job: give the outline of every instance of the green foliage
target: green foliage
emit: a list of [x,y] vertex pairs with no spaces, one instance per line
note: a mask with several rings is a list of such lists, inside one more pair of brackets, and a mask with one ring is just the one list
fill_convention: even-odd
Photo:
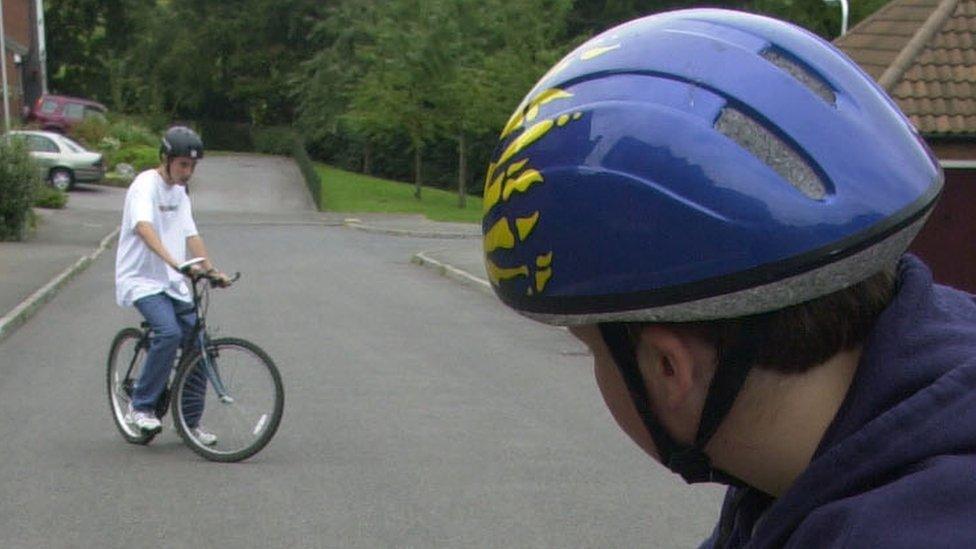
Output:
[[30,208],[41,185],[38,171],[21,142],[2,139],[0,143],[0,240],[22,240],[25,235],[30,214]]
[[750,11],[790,21],[816,33],[829,40],[838,35],[840,30],[840,7],[831,6],[820,0],[752,0],[748,5]]
[[[109,128],[83,128],[85,142],[113,156],[134,144],[155,148],[159,133],[174,121],[196,120],[209,149],[283,153],[289,146],[283,131],[258,129],[294,126],[305,137],[307,150],[317,158],[352,169],[444,187],[465,186],[476,192],[498,133],[522,97],[549,67],[583,41],[613,26],[638,17],[669,10],[704,5],[688,0],[395,0],[49,0],[44,3],[49,42],[48,59],[52,91],[92,97],[108,104],[114,111],[140,115],[150,129],[124,133],[125,124],[110,116]],[[821,0],[718,0],[706,4],[762,13],[797,23],[831,40],[840,31],[840,9]],[[851,4],[851,27],[889,0],[864,0]]]
[[124,176],[111,172],[106,174],[100,184],[113,187],[126,188],[133,182],[131,177]]
[[[409,173],[410,151],[422,150],[425,161],[424,166],[414,166],[414,178],[432,178],[434,184],[453,186],[458,180],[458,140],[474,143],[465,152],[477,159],[486,158],[501,128],[525,91],[568,49],[558,42],[565,31],[562,23],[571,7],[570,0],[547,0],[533,4],[500,0],[449,0],[374,2],[343,1],[329,12],[329,17],[317,26],[313,38],[320,47],[295,80],[299,126],[327,160],[397,178]],[[454,151],[429,167],[430,156],[439,157],[442,148]]]
[[252,151],[255,147],[252,139],[250,125],[243,122],[232,122],[209,119],[205,119],[200,122],[200,134],[208,150],[218,150],[244,152]]
[[68,201],[68,194],[52,187],[48,186],[41,186],[34,200],[33,205],[41,208],[56,209],[60,209],[64,208]]
[[299,167],[308,188],[314,200],[317,207],[320,211],[326,208],[326,204],[323,198],[321,178],[315,166],[307,153],[304,143],[297,134],[293,134],[293,146],[292,155]]
[[158,148],[160,140],[160,133],[152,130],[142,121],[129,117],[118,115],[111,115],[109,118],[109,124],[106,137],[113,139],[126,146],[139,145]]
[[96,123],[85,121],[78,130],[78,137],[90,148],[102,152],[107,166],[112,170],[120,163],[130,164],[138,172],[158,165],[159,136],[133,117],[112,114],[107,121]]
[[271,127],[267,128],[254,128],[251,133],[255,151],[261,153],[279,155],[292,155],[295,150],[296,142],[298,136],[294,130],[290,127]]
[[129,145],[121,148],[111,153],[107,164],[112,168],[121,163],[125,163],[130,165],[135,169],[136,173],[158,166],[160,164],[158,147],[150,147],[143,145]]
[[51,89],[55,91],[98,99],[107,103],[110,108],[120,110],[129,106],[124,90],[133,87],[132,75],[126,72],[126,63],[133,55],[130,49],[136,38],[144,34],[146,23],[153,21],[157,3],[140,0],[46,0],[44,17],[47,34],[47,55]]
[[75,127],[72,132],[73,136],[82,144],[91,149],[97,149],[102,142],[109,134],[109,123],[105,120],[93,117],[84,120]]

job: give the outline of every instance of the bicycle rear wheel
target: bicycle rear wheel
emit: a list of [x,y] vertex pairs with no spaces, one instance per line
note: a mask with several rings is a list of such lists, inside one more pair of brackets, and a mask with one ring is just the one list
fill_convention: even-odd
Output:
[[107,389],[109,405],[115,424],[123,438],[130,443],[144,445],[149,443],[158,433],[145,433],[134,425],[125,421],[136,380],[139,378],[145,360],[147,349],[140,344],[142,331],[130,327],[122,330],[116,335],[111,344],[107,365]]
[[280,375],[274,363],[263,350],[248,341],[234,338],[212,340],[206,347],[206,355],[198,351],[181,364],[172,388],[171,405],[177,430],[187,445],[196,453],[209,460],[223,462],[236,462],[250,457],[265,447],[274,435],[281,421],[284,403],[284,391]]

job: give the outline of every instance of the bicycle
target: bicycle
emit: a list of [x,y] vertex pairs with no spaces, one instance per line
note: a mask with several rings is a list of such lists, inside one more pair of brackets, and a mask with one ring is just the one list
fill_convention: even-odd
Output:
[[[190,277],[196,322],[188,339],[190,344],[181,349],[169,381],[156,404],[156,414],[161,420],[171,408],[175,428],[184,442],[197,454],[211,461],[236,462],[252,456],[267,445],[277,430],[283,414],[284,392],[280,374],[270,357],[257,345],[240,338],[211,339],[208,333],[206,319],[210,301],[209,292],[218,280],[206,273],[191,271],[191,267],[204,259],[197,258],[180,265],[180,271]],[[150,344],[151,332],[148,322],[142,321],[140,328],[128,327],[118,332],[111,343],[107,367],[107,387],[110,407],[115,423],[125,441],[146,446],[159,432],[144,432],[125,420],[129,404]],[[203,424],[217,440],[201,440],[195,428]],[[236,282],[241,276],[237,273],[228,282]]]

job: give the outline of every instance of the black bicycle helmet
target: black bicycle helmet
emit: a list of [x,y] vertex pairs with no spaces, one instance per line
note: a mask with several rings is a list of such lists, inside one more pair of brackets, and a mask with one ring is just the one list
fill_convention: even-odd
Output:
[[168,158],[183,157],[195,159],[202,159],[204,155],[204,147],[203,142],[199,135],[190,128],[183,126],[175,126],[168,129],[161,140],[160,154]]

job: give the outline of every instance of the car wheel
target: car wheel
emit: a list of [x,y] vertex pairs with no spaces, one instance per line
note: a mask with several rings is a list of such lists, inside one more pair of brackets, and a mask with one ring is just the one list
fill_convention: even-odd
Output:
[[69,170],[61,168],[51,170],[50,177],[51,186],[61,191],[68,191],[73,187],[74,181],[73,174]]

